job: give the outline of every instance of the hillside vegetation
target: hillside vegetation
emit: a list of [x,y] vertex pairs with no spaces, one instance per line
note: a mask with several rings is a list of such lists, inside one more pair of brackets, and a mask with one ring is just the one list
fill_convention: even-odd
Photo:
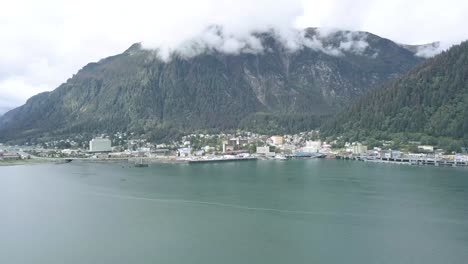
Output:
[[445,140],[450,139],[455,140],[457,144],[467,145],[468,139],[468,42],[464,42],[431,59],[402,77],[386,84],[380,88],[370,92],[358,100],[339,114],[331,121],[323,125],[322,134],[326,136],[343,136],[348,140],[364,140],[369,138],[411,140],[421,140],[425,143],[436,143],[440,139]]

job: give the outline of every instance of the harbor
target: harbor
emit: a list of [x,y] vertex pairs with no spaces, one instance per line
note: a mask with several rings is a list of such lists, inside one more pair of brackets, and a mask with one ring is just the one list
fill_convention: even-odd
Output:
[[[137,167],[145,168],[153,164],[167,163],[184,164],[235,162],[259,160],[269,160],[286,161],[294,159],[321,159],[319,158],[365,161],[366,162],[402,164],[426,166],[461,167],[468,167],[468,159],[467,150],[461,147],[458,152],[445,150],[433,145],[423,145],[419,142],[411,142],[412,146],[401,149],[392,149],[392,142],[380,142],[382,147],[369,146],[360,142],[345,142],[344,145],[339,145],[335,142],[323,142],[317,138],[317,133],[313,131],[292,135],[281,135],[269,136],[246,132],[237,134],[194,134],[182,137],[180,141],[169,144],[156,144],[143,140],[128,139],[128,135],[122,134],[113,135],[114,139],[104,136],[94,138],[87,142],[78,143],[74,141],[66,142],[58,142],[33,146],[3,146],[0,150],[0,165],[30,164],[40,162],[49,162],[64,163],[85,161],[94,162],[125,162]],[[73,147],[66,149],[61,149],[57,146],[69,143]],[[116,141],[116,138],[127,138],[121,141]],[[84,145],[81,149],[78,145]]]

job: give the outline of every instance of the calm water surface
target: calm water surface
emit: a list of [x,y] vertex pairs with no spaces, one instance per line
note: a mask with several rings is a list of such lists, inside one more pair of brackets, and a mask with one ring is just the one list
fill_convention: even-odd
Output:
[[153,165],[149,168],[133,168],[126,164],[105,164],[79,163],[0,167],[0,263],[48,263],[204,263],[393,263],[468,263],[468,169],[416,167],[329,160],[295,160],[291,161],[267,161],[212,164],[179,165],[173,164]]

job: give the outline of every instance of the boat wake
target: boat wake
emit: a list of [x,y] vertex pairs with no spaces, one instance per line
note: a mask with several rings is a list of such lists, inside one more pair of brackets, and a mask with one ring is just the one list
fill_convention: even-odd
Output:
[[368,214],[355,214],[343,212],[318,211],[314,211],[292,210],[271,208],[257,207],[251,207],[234,204],[221,203],[215,202],[195,200],[178,199],[166,198],[155,198],[135,196],[125,195],[118,195],[106,193],[91,193],[91,194],[99,196],[114,198],[118,199],[135,200],[146,201],[150,202],[171,203],[189,204],[193,205],[204,206],[211,206],[222,207],[241,210],[248,211],[255,211],[270,212],[286,214],[309,215],[316,215],[327,216],[342,217],[346,216],[359,217],[376,217],[381,218],[381,216],[377,216]]
[[[378,218],[382,220],[385,219],[395,221],[404,221],[408,219],[404,218],[370,214],[358,214],[346,212],[317,211],[293,210],[258,207],[251,207],[234,204],[222,203],[205,201],[180,199],[164,198],[155,198],[125,195],[119,195],[107,193],[99,193],[93,192],[88,194],[117,199],[134,200],[163,203],[172,203],[187,204],[201,206],[221,207],[234,209],[248,211],[254,211],[278,213],[284,214],[309,215],[329,216],[336,217],[345,217],[368,218]],[[438,223],[445,223],[465,225],[465,223],[456,220],[443,218],[433,218],[431,219],[426,219],[425,222]]]
[[120,199],[125,199],[146,201],[168,203],[180,203],[197,205],[206,206],[213,206],[230,208],[242,210],[253,211],[261,211],[282,213],[295,214],[321,215],[330,215],[339,216],[344,214],[338,213],[318,211],[311,211],[291,210],[257,207],[251,207],[239,205],[214,202],[194,200],[177,199],[157,198],[144,197],[123,195],[119,195],[104,193],[90,193],[94,195],[113,198]]

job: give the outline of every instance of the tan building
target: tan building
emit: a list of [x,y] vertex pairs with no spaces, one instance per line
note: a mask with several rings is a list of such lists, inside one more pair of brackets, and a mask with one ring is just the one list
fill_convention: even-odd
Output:
[[270,138],[273,144],[276,145],[283,145],[284,143],[284,137],[282,136],[273,136]]

